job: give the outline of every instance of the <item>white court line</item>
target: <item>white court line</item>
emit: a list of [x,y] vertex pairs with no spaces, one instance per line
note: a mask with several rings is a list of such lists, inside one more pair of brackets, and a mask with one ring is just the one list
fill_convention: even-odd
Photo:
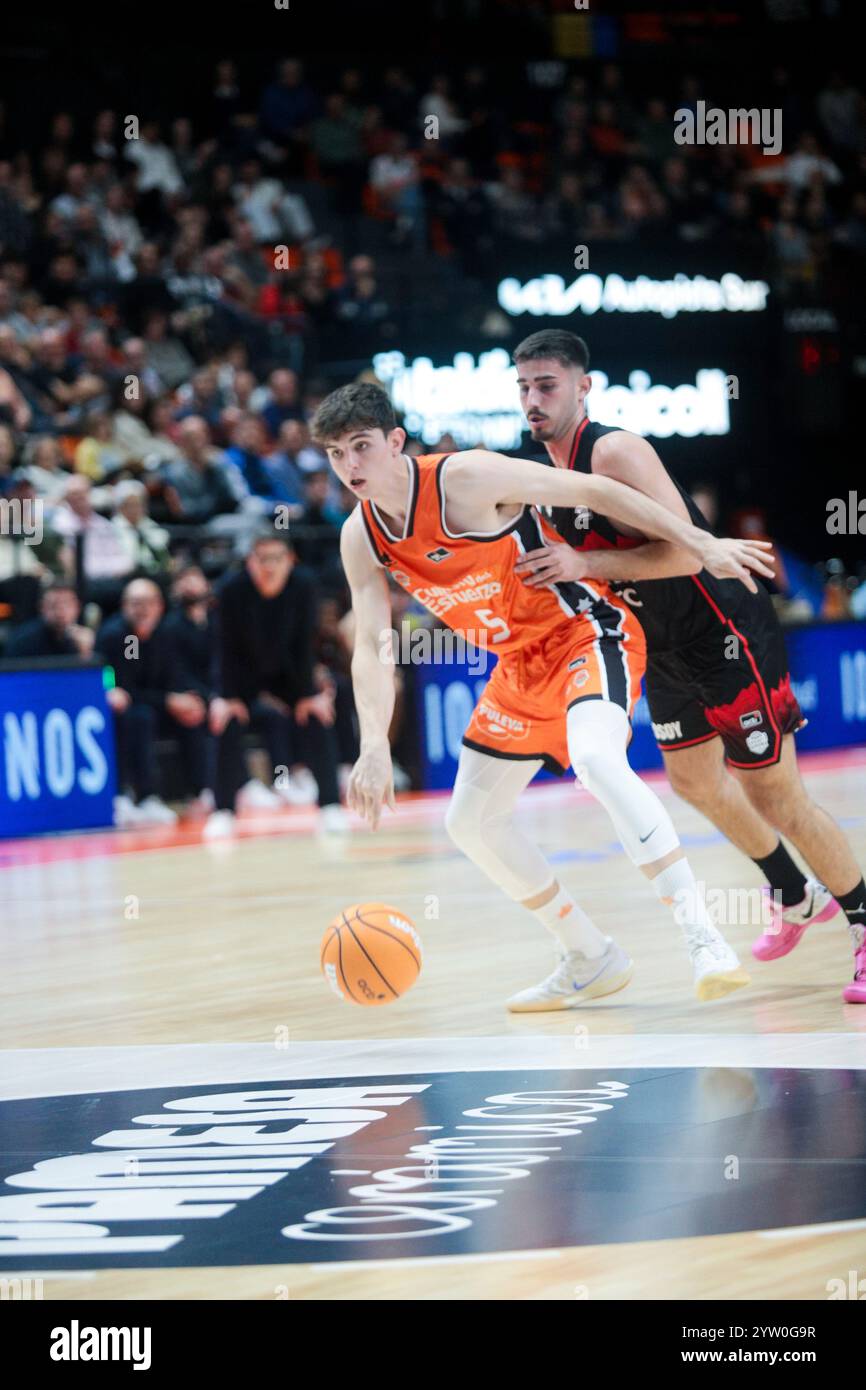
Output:
[[0,1100],[157,1087],[330,1079],[349,1076],[406,1075],[411,1073],[557,1069],[572,1070],[673,1067],[834,1069],[859,1070],[866,1068],[866,1047],[862,1035],[841,1033],[593,1035],[590,1011],[576,1024],[588,1030],[580,1035],[433,1038],[294,1042],[284,1049],[268,1043],[153,1045],[121,1047],[0,1050]]
[[834,1233],[854,1231],[862,1229],[866,1230],[866,1219],[860,1220],[843,1221],[796,1227],[788,1227],[776,1229],[758,1231],[754,1233],[765,1239],[784,1239],[820,1236]]
[[409,1257],[401,1257],[390,1260],[363,1260],[339,1262],[317,1262],[314,1267],[317,1274],[325,1269],[330,1270],[352,1271],[376,1268],[392,1269],[396,1267],[429,1266],[434,1263],[438,1266],[444,1263],[457,1263],[462,1266],[468,1263],[485,1263],[496,1262],[506,1259],[510,1260],[543,1258],[553,1260],[561,1259],[566,1252],[561,1249],[526,1250],[502,1251],[470,1254]]

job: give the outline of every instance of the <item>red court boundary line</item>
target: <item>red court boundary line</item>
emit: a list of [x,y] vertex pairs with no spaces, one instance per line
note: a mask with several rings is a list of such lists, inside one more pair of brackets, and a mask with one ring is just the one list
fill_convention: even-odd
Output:
[[[210,843],[216,853],[224,846],[265,836],[294,835],[311,835],[316,832],[318,816],[317,807],[238,816],[235,840],[211,842],[202,841],[203,821],[180,821],[177,826],[123,831],[111,829],[0,841],[0,869],[28,865],[170,849],[184,849]],[[800,754],[798,761],[803,773],[812,774],[866,766],[866,745]],[[403,793],[397,796],[399,824],[422,824],[433,811],[439,812],[450,790]],[[590,795],[574,784],[574,777],[566,776],[529,789],[526,794],[538,800],[558,801]],[[668,784],[664,770],[652,770],[639,774],[650,784]],[[386,808],[381,827],[386,830],[390,827],[392,815]],[[353,828],[363,829],[363,821],[348,812]],[[359,843],[351,834],[346,837],[347,851]]]

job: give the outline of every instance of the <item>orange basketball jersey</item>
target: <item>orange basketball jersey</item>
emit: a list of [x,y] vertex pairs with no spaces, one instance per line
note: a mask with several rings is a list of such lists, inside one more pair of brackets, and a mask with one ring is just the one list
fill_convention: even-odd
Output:
[[588,623],[596,637],[622,635],[623,610],[606,584],[567,581],[540,588],[529,587],[516,574],[513,567],[521,554],[561,540],[552,527],[530,507],[525,507],[505,528],[493,533],[452,533],[445,520],[448,454],[409,458],[407,513],[402,535],[393,535],[372,501],[361,501],[363,521],[374,554],[395,580],[433,614],[476,646],[485,645],[503,657],[540,641],[558,629]]

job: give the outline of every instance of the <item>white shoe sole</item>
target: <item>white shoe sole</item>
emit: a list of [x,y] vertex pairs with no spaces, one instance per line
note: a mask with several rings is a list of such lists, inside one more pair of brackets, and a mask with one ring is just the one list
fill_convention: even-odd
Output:
[[629,961],[624,969],[614,974],[604,976],[571,995],[543,1001],[522,1001],[508,1000],[506,1006],[509,1011],[517,1013],[558,1011],[579,1008],[587,1000],[606,996],[617,992],[625,987],[631,980],[634,968],[633,962]]
[[706,1002],[723,997],[751,983],[751,978],[741,964],[733,969],[705,974],[695,984],[695,993],[698,1000],[702,1002]]

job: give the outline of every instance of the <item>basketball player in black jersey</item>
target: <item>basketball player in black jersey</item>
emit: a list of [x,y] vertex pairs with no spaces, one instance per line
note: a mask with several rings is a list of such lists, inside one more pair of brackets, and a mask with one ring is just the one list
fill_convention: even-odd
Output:
[[[646,692],[654,731],[671,785],[759,866],[774,891],[774,922],[752,946],[758,960],[773,960],[793,950],[809,924],[845,911],[854,944],[855,978],[843,991],[845,1002],[866,1004],[866,885],[845,836],[826,812],[812,801],[798,773],[793,735],[805,721],[792,690],[783,635],[766,589],[750,594],[739,582],[712,578],[686,551],[664,541],[650,540],[627,527],[583,508],[554,510],[553,523],[566,543],[525,554],[516,568],[527,583],[537,586],[564,580],[598,579],[610,582],[634,608],[648,637]],[[588,420],[585,400],[591,388],[588,347],[580,337],[562,330],[542,330],[525,339],[514,352],[521,402],[534,440],[543,443],[553,466],[604,475],[630,485],[698,526],[710,529],[696,505],[668,473],[652,446],[642,437]],[[789,839],[815,876],[806,878],[789,854],[779,835]]]

